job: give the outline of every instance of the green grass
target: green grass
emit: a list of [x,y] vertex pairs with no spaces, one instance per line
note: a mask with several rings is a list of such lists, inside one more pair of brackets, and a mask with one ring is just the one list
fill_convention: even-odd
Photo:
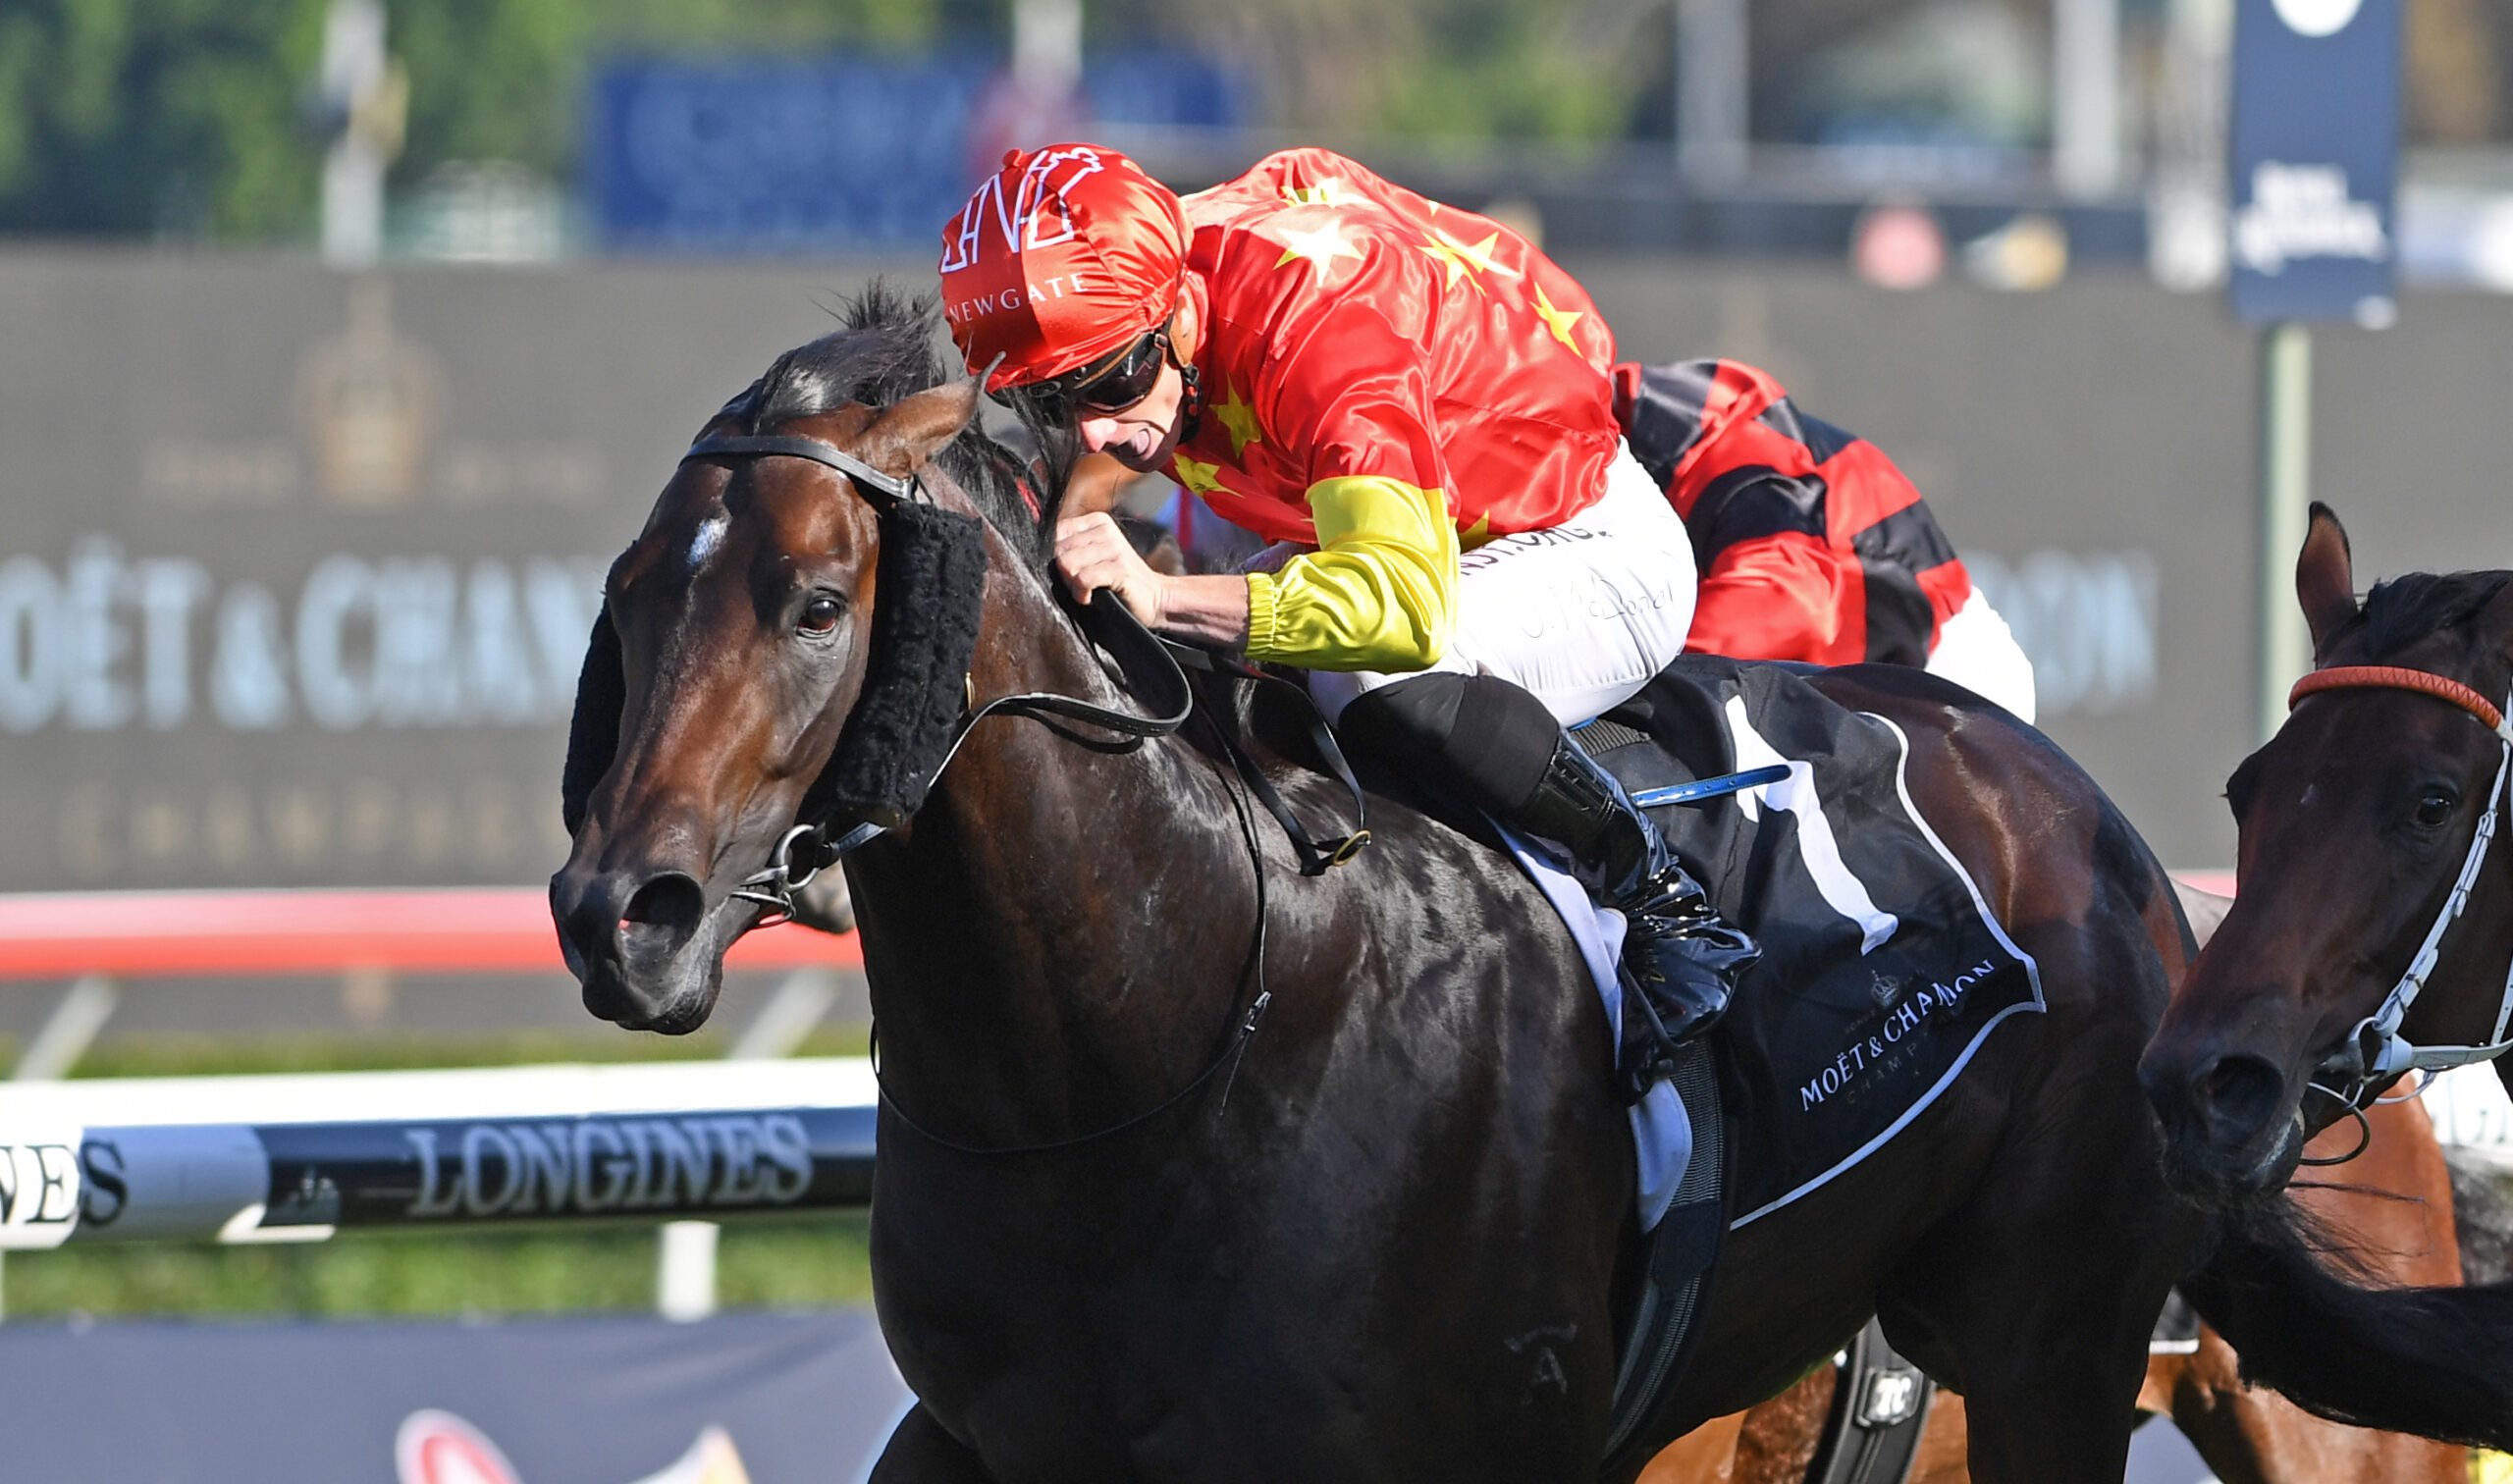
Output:
[[[70,1316],[244,1316],[293,1317],[466,1316],[647,1310],[654,1303],[658,1248],[655,1226],[639,1224],[567,1231],[546,1228],[510,1233],[350,1233],[320,1244],[251,1246],[158,1243],[11,1252],[5,1264],[5,1305],[10,1319]],[[725,1308],[787,1308],[868,1304],[871,1297],[864,1212],[733,1220],[722,1227],[718,1258],[719,1300]]]
[[[88,1316],[365,1317],[471,1316],[650,1310],[654,1303],[659,1245],[653,1222],[478,1232],[350,1232],[320,1244],[232,1246],[184,1243],[103,1244],[9,1253],[0,1274],[0,1304],[11,1319]],[[722,1042],[699,1037],[526,1035],[459,1037],[401,1034],[390,1036],[320,1034],[246,1039],[206,1035],[119,1037],[102,1042],[78,1067],[80,1077],[140,1077],[706,1058],[722,1055]],[[719,1299],[725,1308],[787,1308],[868,1304],[871,1298],[865,1213],[820,1212],[730,1219],[722,1225],[718,1260]],[[861,1054],[864,1027],[833,1027],[815,1033],[799,1055]]]

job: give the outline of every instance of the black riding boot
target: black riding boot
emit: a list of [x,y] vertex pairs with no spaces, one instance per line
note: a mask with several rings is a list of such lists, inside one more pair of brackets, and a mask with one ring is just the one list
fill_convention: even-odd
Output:
[[1600,903],[1620,911],[1628,923],[1623,959],[1627,988],[1618,1060],[1627,1093],[1636,1099],[1667,1073],[1675,1044],[1709,1028],[1726,1008],[1736,982],[1760,954],[1750,937],[1721,921],[1700,887],[1679,865],[1657,829],[1630,801],[1617,781],[1581,751],[1539,699],[1498,676],[1430,672],[1385,685],[1353,701],[1337,724],[1348,748],[1388,761],[1437,790],[1556,850]]
[[1675,1045],[1709,1029],[1726,1010],[1738,980],[1761,954],[1751,937],[1722,920],[1698,883],[1684,870],[1656,826],[1631,800],[1617,779],[1590,758],[1566,731],[1559,736],[1535,793],[1502,822],[1511,829],[1540,838],[1568,853],[1574,874],[1601,903],[1620,912],[1628,924],[1622,958],[1627,991],[1620,1060],[1630,1092],[1638,1095],[1661,1077]]

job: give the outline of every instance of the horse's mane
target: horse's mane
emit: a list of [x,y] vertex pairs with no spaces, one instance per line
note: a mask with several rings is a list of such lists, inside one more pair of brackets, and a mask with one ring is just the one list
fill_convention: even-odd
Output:
[[2513,581],[2513,572],[2497,571],[2441,574],[2411,573],[2377,584],[2366,599],[2356,622],[2369,661],[2393,657],[2418,641],[2470,620]]
[[[760,378],[717,414],[737,419],[745,433],[755,434],[782,421],[821,414],[849,403],[880,407],[942,384],[950,373],[935,349],[939,328],[938,300],[932,294],[909,297],[876,278],[838,309],[843,328],[780,354]],[[987,518],[1029,560],[1042,563],[1048,554],[1042,512],[1054,509],[1051,498],[1035,504],[1023,492],[1024,462],[972,422],[934,461],[974,499]]]

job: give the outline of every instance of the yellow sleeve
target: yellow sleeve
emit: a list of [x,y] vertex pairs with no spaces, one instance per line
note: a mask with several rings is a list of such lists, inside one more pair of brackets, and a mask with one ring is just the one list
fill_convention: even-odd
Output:
[[1294,558],[1274,574],[1251,573],[1249,656],[1315,669],[1404,672],[1421,669],[1439,661],[1453,635],[1460,554],[1458,536],[1443,493],[1377,476],[1339,476],[1319,481],[1307,492],[1320,550]]

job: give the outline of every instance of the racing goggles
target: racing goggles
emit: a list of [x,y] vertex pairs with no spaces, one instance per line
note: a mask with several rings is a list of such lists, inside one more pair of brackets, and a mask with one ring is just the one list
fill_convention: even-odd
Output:
[[1061,376],[1005,388],[989,395],[1002,405],[1028,409],[1032,416],[1048,423],[1072,424],[1088,413],[1114,414],[1148,398],[1156,385],[1170,345],[1168,327],[1145,334],[1110,357]]

